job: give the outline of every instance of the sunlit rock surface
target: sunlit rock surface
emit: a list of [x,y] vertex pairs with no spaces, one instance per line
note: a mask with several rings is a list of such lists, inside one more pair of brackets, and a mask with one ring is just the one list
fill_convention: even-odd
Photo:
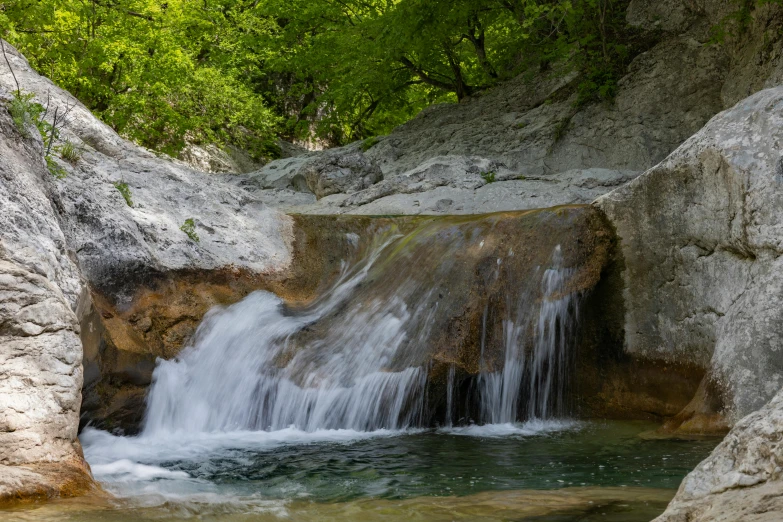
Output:
[[[79,337],[79,323],[73,311],[80,287],[79,273],[68,252],[65,238],[59,227],[58,216],[49,199],[55,185],[43,162],[41,141],[22,137],[6,110],[0,109],[0,253],[0,503],[33,493],[42,499],[66,489],[79,492],[90,486],[91,480],[82,459],[77,433],[82,381],[82,349]],[[46,472],[12,467],[41,461],[56,463]],[[56,472],[59,468],[71,470],[68,477],[59,478]]]

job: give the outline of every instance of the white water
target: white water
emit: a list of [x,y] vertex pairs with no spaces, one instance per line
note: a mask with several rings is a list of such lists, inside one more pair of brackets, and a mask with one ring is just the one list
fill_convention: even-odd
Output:
[[[362,431],[397,430],[421,426],[428,372],[424,367],[409,366],[392,372],[403,346],[425,351],[429,340],[429,323],[436,309],[424,298],[417,309],[411,310],[403,298],[406,292],[404,282],[393,299],[358,300],[352,298],[389,242],[380,245],[365,262],[344,273],[333,289],[309,310],[297,313],[287,310],[280,298],[268,292],[255,292],[236,305],[211,311],[198,329],[194,342],[175,360],[160,362],[154,374],[143,432],[145,436],[239,431],[279,431],[290,427],[307,432],[334,429]],[[553,253],[551,266],[543,271],[540,304],[530,294],[509,292],[509,307],[514,316],[503,319],[504,364],[500,371],[483,370],[478,380],[482,424],[507,424],[519,421],[519,406],[523,389],[528,391],[527,419],[548,418],[562,411],[570,335],[575,317],[573,296],[564,292],[571,271],[562,267],[562,257],[559,245]],[[327,330],[303,343],[293,339],[336,310],[341,313],[331,316]],[[449,371],[446,402],[446,426],[453,422],[455,376],[453,366]],[[481,340],[482,362],[484,357],[487,313],[485,308]],[[525,345],[530,327],[534,332],[531,350]]]
[[[120,437],[87,428],[80,437],[95,476],[114,493],[124,497],[143,498],[152,503],[179,500],[224,504],[234,502],[267,508],[266,500],[227,499],[224,489],[187,472],[167,470],[167,462],[190,462],[203,472],[215,461],[236,458],[237,452],[268,452],[282,445],[322,443],[352,444],[370,438],[397,436],[426,427],[428,370],[414,354],[427,353],[438,304],[434,291],[421,291],[401,276],[392,297],[359,296],[373,267],[397,238],[392,237],[377,245],[366,260],[351,267],[347,265],[331,290],[306,310],[292,311],[274,294],[257,291],[233,306],[217,308],[208,313],[189,346],[173,361],[160,361],[154,373],[143,430],[138,437]],[[532,277],[541,278],[526,291],[509,288],[503,328],[504,366],[492,372],[483,358],[489,308],[485,311],[482,338],[482,371],[476,381],[480,414],[480,426],[459,412],[469,409],[459,387],[464,385],[455,365],[449,367],[445,392],[444,435],[479,437],[533,436],[572,428],[575,424],[552,419],[563,411],[563,392],[577,299],[564,291],[571,272],[563,267],[559,246],[553,254],[550,266],[531,270]],[[496,278],[504,267],[498,259]]]
[[[503,320],[505,359],[503,370],[492,372],[485,369],[480,376],[480,400],[483,422],[490,424],[505,425],[519,421],[518,407],[527,380],[528,396],[527,419],[547,419],[564,412],[564,396],[563,392],[571,349],[569,343],[572,339],[577,316],[576,307],[577,301],[573,293],[566,293],[566,286],[574,270],[564,268],[561,250],[559,245],[553,253],[551,267],[544,270],[541,286],[543,298],[539,305],[531,297],[521,292],[509,306],[515,316]],[[532,319],[534,329],[532,350],[526,350],[527,334]]]
[[[332,291],[308,311],[295,314],[287,310],[279,298],[267,292],[255,292],[238,304],[211,312],[198,329],[195,340],[176,360],[160,362],[154,373],[143,434],[149,435],[250,430],[278,431],[290,427],[309,432],[326,429],[346,429],[360,431],[384,429],[398,430],[418,425],[427,374],[423,368],[411,367],[395,372],[388,370],[403,342],[408,341],[406,328],[415,313],[417,321],[422,322],[422,311],[411,311],[401,299],[356,303],[349,302],[353,291],[361,283],[387,243],[378,247],[367,261],[352,271],[346,270]],[[290,346],[292,335],[299,333],[338,308],[346,306],[351,308],[333,323],[323,338],[311,340],[303,347]],[[290,359],[283,367],[277,361]]]

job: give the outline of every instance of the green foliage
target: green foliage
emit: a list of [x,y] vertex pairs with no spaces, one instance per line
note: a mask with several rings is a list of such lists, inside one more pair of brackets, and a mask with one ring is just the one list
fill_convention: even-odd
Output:
[[29,130],[29,126],[37,127],[42,136],[46,136],[47,130],[46,123],[42,118],[44,111],[43,107],[33,101],[33,94],[25,93],[17,93],[13,97],[9,104],[8,109],[14,123],[21,134],[25,137],[30,137]]
[[377,136],[373,136],[364,140],[360,149],[364,152],[366,152],[380,142],[379,138]]
[[[59,137],[58,119],[53,120],[54,124],[47,122],[45,118],[48,109],[33,101],[34,94],[17,91],[13,96],[8,105],[9,112],[15,125],[23,137],[30,138],[30,126],[36,127],[42,138],[44,146],[44,155],[48,170],[56,179],[64,179],[68,174],[51,156],[52,145]],[[77,158],[71,162],[78,161],[78,153],[69,141],[64,146],[65,152],[61,154],[64,159]],[[61,125],[63,120],[59,120]]]
[[629,27],[625,21],[625,15],[629,0],[580,0],[573,3],[574,7],[567,18],[568,32],[572,34],[578,51],[574,56],[575,67],[582,73],[577,88],[577,99],[575,103],[577,109],[589,103],[599,101],[612,102],[616,94],[619,79],[624,74],[631,59],[653,42],[642,40],[634,29]]
[[240,1],[221,4],[208,0],[199,4],[185,0],[118,0],[110,2],[82,2],[78,0],[63,0],[55,3],[23,1],[2,2],[2,11],[12,28],[6,36],[23,52],[37,69],[67,89],[117,131],[145,146],[173,154],[183,146],[186,138],[194,142],[231,142],[243,147],[248,135],[263,139],[272,134],[277,119],[247,78],[254,63],[246,59],[243,40],[253,35],[254,25],[265,25],[263,20],[242,21],[241,14],[249,5]]
[[119,181],[112,184],[115,185],[114,186],[121,195],[129,207],[133,207],[132,195],[128,184],[123,181]]
[[58,179],[63,179],[67,176],[67,172],[57,163],[55,159],[48,155],[44,157],[48,168],[51,175]]
[[184,232],[192,241],[199,243],[200,239],[195,230],[196,226],[193,218],[188,218],[180,228],[180,230]]
[[496,181],[496,172],[492,171],[489,171],[485,172],[481,172],[480,175],[484,180],[487,184],[488,184],[492,183]]
[[55,150],[59,153],[61,158],[73,164],[77,163],[81,157],[80,151],[76,147],[70,140],[66,140],[65,142],[60,145],[55,147]]
[[735,38],[747,32],[750,27],[754,11],[759,7],[770,4],[780,5],[783,4],[783,0],[734,0],[737,9],[724,16],[719,23],[712,27],[710,32],[711,36],[709,43],[717,44],[721,44],[731,37]]
[[264,158],[276,156],[275,138],[317,140],[322,144],[339,144],[381,136],[433,103],[462,101],[522,72],[552,71],[554,62],[579,72],[577,106],[612,99],[629,60],[644,47],[624,21],[628,0],[205,0],[114,0],[110,2],[0,0],[0,14],[11,29],[4,35],[25,53],[37,69],[69,90],[118,132],[149,148],[175,155],[186,142],[233,144]]

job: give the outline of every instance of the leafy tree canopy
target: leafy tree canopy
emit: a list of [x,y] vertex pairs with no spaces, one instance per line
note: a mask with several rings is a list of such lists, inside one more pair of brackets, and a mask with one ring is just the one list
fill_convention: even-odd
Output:
[[612,98],[616,81],[635,49],[634,38],[623,21],[628,0],[0,0],[0,33],[26,54],[36,68],[70,91],[120,133],[148,147],[174,154],[188,141],[231,143],[268,156],[273,138],[319,139],[331,145],[386,133],[430,103],[461,100],[525,70],[538,71],[558,61],[580,72],[579,103]]

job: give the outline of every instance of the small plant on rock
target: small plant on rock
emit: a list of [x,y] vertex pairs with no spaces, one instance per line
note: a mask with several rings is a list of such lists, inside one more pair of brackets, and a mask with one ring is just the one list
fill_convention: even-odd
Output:
[[15,125],[24,138],[30,138],[29,125],[37,126],[43,137],[45,129],[41,125],[41,116],[43,112],[43,107],[33,101],[33,95],[28,93],[21,93],[13,96],[8,108],[10,114]]
[[67,172],[50,156],[46,156],[45,158],[48,169],[51,175],[58,179],[63,179],[67,176]]
[[76,147],[70,140],[66,140],[63,144],[55,147],[55,151],[59,152],[61,158],[67,161],[72,164],[74,164],[78,162],[81,156],[79,151]]
[[133,207],[133,203],[130,189],[127,183],[123,181],[119,181],[114,183],[115,188],[120,192],[126,203],[129,207]]
[[5,49],[4,41],[0,39],[0,49],[16,85],[16,90],[8,106],[9,112],[15,125],[24,138],[30,138],[29,126],[34,124],[43,139],[45,161],[50,172],[53,176],[59,179],[66,177],[67,173],[51,156],[52,149],[55,142],[59,140],[61,130],[67,125],[69,115],[76,105],[75,101],[71,104],[66,103],[65,107],[56,106],[51,117],[51,124],[47,119],[51,104],[51,97],[48,93],[45,107],[34,101],[34,94],[22,92],[21,88]]
[[195,223],[193,218],[188,218],[180,228],[180,230],[184,232],[189,238],[195,242],[199,243],[199,237],[195,231]]
[[492,183],[496,181],[496,172],[492,171],[488,171],[486,172],[481,172],[480,175],[483,178],[487,184]]

